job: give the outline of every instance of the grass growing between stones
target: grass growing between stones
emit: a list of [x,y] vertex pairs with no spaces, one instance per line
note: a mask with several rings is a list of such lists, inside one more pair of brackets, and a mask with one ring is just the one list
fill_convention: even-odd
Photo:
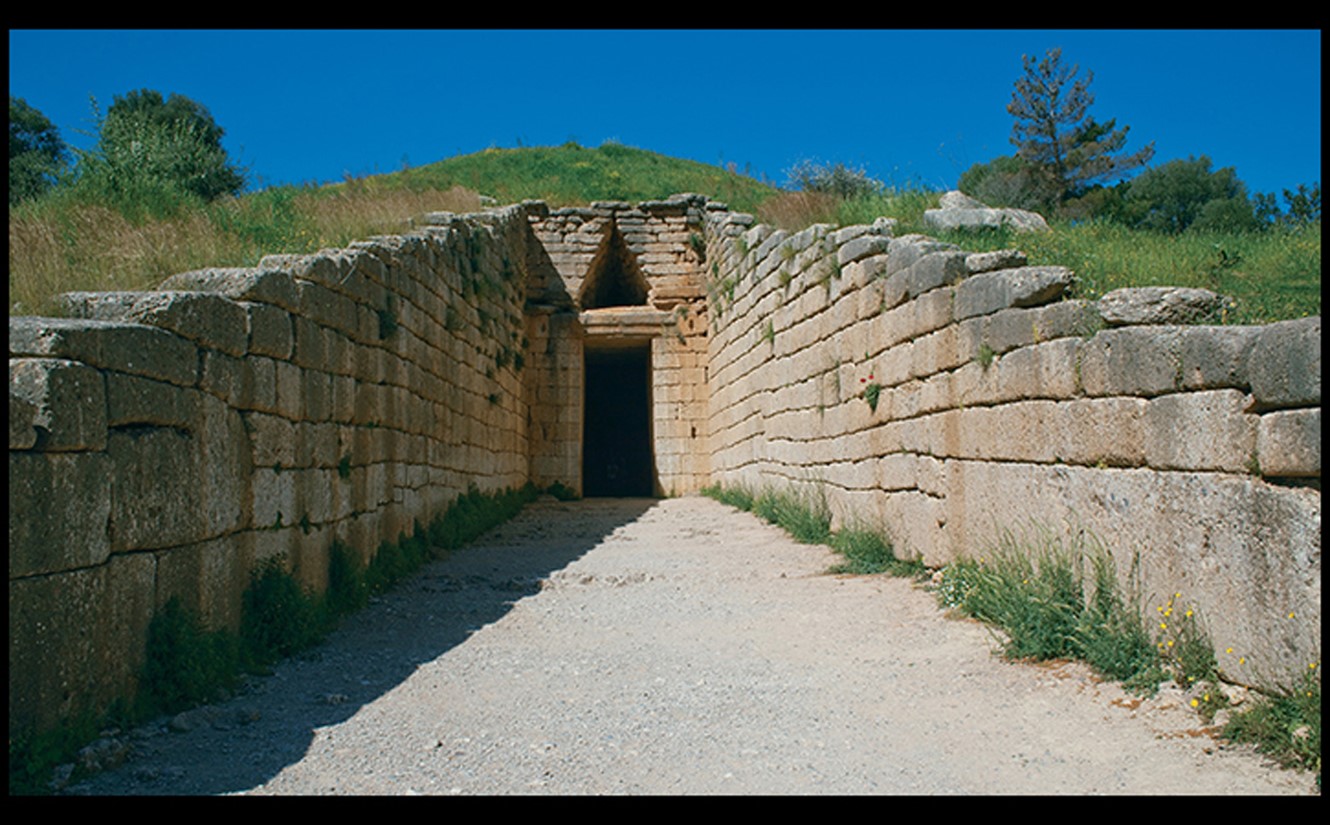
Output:
[[[338,541],[330,547],[327,591],[320,595],[306,591],[276,557],[257,567],[243,596],[240,630],[208,630],[197,614],[173,597],[151,619],[138,692],[131,702],[120,702],[100,719],[84,714],[53,730],[39,733],[11,730],[9,740],[9,794],[29,795],[49,793],[54,768],[72,761],[101,731],[126,729],[163,714],[172,714],[228,695],[245,673],[266,674],[273,663],[320,643],[341,619],[366,606],[372,596],[386,591],[430,561],[464,545],[515,515],[540,492],[530,484],[523,488],[485,494],[472,487],[426,527],[417,523],[412,535],[400,534],[396,542],[382,542],[367,566],[361,563],[359,552]],[[77,761],[67,781],[76,781],[85,769]]]
[[[1147,624],[1137,591],[1122,592],[1111,555],[1094,537],[1061,538],[1043,529],[1019,537],[1007,531],[979,557],[962,559],[945,566],[935,575],[935,593],[941,605],[990,624],[1000,630],[1005,657],[1026,660],[1076,659],[1088,663],[1101,674],[1140,694],[1153,694],[1163,682],[1172,681],[1189,695],[1189,704],[1208,725],[1229,706],[1214,648],[1197,609],[1183,601],[1180,591],[1158,607]],[[1254,688],[1258,696],[1247,706],[1230,712],[1221,734],[1234,742],[1249,742],[1284,765],[1314,771],[1320,785],[1320,664],[1318,659],[1293,684]]]

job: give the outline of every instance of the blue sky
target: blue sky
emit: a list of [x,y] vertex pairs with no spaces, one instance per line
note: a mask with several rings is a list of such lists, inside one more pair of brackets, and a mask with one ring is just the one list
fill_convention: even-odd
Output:
[[669,155],[724,165],[783,184],[788,170],[803,159],[852,164],[889,183],[950,188],[969,165],[1013,152],[1008,104],[1023,56],[1061,47],[1066,60],[1094,73],[1092,115],[1131,127],[1128,152],[1154,141],[1156,164],[1205,153],[1217,167],[1233,166],[1252,192],[1275,192],[1320,179],[1321,113],[1321,38],[1319,30],[875,30],[871,31],[731,30],[141,31],[9,30],[9,92],[41,110],[73,146],[91,146],[91,95],[106,109],[116,96],[141,87],[182,94],[206,105],[226,132],[224,145],[258,185],[328,181],[419,165],[492,147],[555,145],[573,140],[590,147],[611,140]]

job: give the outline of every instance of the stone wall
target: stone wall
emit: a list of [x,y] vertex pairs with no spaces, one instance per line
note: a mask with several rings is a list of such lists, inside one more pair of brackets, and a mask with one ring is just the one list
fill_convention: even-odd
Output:
[[269,256],[253,269],[204,270],[171,277],[158,292],[65,295],[71,318],[10,318],[10,724],[42,726],[133,693],[152,613],[174,595],[196,609],[211,627],[238,626],[241,596],[257,563],[276,555],[313,592],[324,589],[329,548],[336,537],[365,554],[441,514],[459,493],[521,487],[530,478],[524,360],[527,215],[517,207],[477,216],[435,216],[442,224],[407,237],[380,238],[308,256]]
[[[541,486],[558,481],[581,493],[583,366],[584,347],[649,346],[652,378],[652,443],[658,496],[696,492],[707,483],[708,470],[705,434],[707,407],[705,374],[707,329],[702,270],[705,254],[704,215],[720,207],[698,194],[680,194],[665,200],[638,203],[608,202],[551,210],[538,202],[528,202],[534,239],[529,294],[536,318],[531,340],[542,342],[532,348],[543,355],[533,396],[538,424],[533,427],[532,479]],[[605,305],[596,299],[597,285],[614,278],[642,288],[639,295]],[[541,399],[552,399],[556,406],[547,406]]]
[[[892,238],[890,222],[838,229],[819,225],[795,234],[754,225],[751,216],[715,212],[708,226],[713,334],[709,340],[710,452],[712,482],[752,489],[793,489],[826,496],[836,521],[886,529],[900,555],[921,557],[931,565],[982,552],[1004,531],[1093,531],[1114,554],[1125,582],[1135,557],[1145,598],[1165,599],[1177,592],[1200,606],[1216,645],[1274,669],[1320,651],[1320,318],[1309,318],[1258,327],[1164,325],[1107,327],[1099,304],[1063,298],[1074,274],[1060,267],[1029,267],[1017,250],[976,255],[920,235]],[[1255,676],[1226,660],[1227,672]]]
[[252,570],[276,557],[312,591],[323,590],[332,540],[369,554],[438,515],[463,491],[559,484],[581,493],[590,355],[630,349],[649,372],[648,437],[655,494],[690,494],[707,484],[804,488],[825,495],[838,521],[885,528],[900,552],[937,564],[982,550],[1004,528],[1090,529],[1113,549],[1125,577],[1137,556],[1147,594],[1184,593],[1200,605],[1216,642],[1278,667],[1320,648],[1320,318],[1247,328],[1142,323],[1134,302],[1064,300],[1074,274],[1059,267],[1028,267],[1019,251],[973,254],[922,236],[892,237],[892,223],[783,233],[695,194],[658,201],[552,210],[537,201],[471,216],[430,215],[423,230],[310,255],[266,257],[255,269],[211,269],[173,276],[157,292],[68,294],[68,318],[10,318],[10,726],[43,726],[133,693],[153,612],[177,595],[212,627],[235,627]]

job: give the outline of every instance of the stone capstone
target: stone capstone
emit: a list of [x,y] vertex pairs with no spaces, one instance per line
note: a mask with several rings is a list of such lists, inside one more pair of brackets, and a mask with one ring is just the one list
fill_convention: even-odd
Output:
[[1099,299],[1099,311],[1107,326],[1145,325],[1167,325],[1196,323],[1217,318],[1226,305],[1232,301],[1205,289],[1176,287],[1136,287],[1113,290]]

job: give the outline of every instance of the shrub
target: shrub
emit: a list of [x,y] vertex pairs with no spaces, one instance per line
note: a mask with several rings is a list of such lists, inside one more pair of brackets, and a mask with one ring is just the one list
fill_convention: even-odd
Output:
[[870,177],[863,168],[853,168],[839,162],[831,164],[809,160],[805,160],[798,163],[787,172],[791,186],[801,191],[828,194],[847,200],[864,196],[881,194],[885,188],[883,182]]
[[282,567],[279,559],[275,557],[265,562],[252,574],[250,585],[242,596],[241,642],[247,666],[260,669],[313,644],[321,636],[321,624],[315,602]]

